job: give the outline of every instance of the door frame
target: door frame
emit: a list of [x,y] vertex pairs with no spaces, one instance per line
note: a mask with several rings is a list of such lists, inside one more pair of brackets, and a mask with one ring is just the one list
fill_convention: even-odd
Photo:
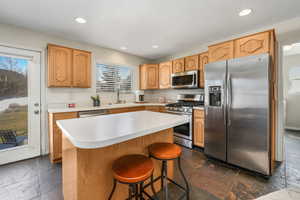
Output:
[[[42,51],[20,47],[14,46],[16,45],[11,45],[0,43],[0,47],[5,48],[11,49],[16,52],[11,52],[12,55],[16,53],[16,55],[18,55],[26,57],[26,54],[28,54],[28,57],[36,57],[37,66],[39,70],[36,75],[38,75],[37,80],[34,81],[39,82],[40,87],[38,88],[39,90],[39,94],[32,99],[31,98],[30,102],[34,101],[38,101],[40,105],[37,109],[39,110],[39,124],[36,130],[35,130],[38,134],[38,140],[36,141],[40,145],[36,149],[29,153],[28,152],[26,157],[23,153],[18,155],[13,159],[9,158],[5,158],[5,154],[3,161],[0,162],[0,165],[21,160],[39,156],[42,154],[43,141],[40,139],[42,139],[44,134],[43,133],[44,125],[43,127],[42,123],[44,120],[43,114],[42,112],[44,104],[45,99],[42,93],[44,86],[43,81],[44,83],[44,76],[42,76],[43,72],[45,71],[43,66],[44,62],[44,57]],[[24,145],[12,148],[6,149],[1,150],[1,153],[11,152],[18,151],[32,148],[31,146],[27,144],[28,145]],[[31,83],[29,82],[28,86],[29,90],[29,92],[32,87]],[[32,128],[30,128],[31,123],[29,123],[28,126],[28,130]],[[34,113],[30,113],[30,119]],[[22,51],[26,51],[25,55]],[[10,52],[7,52],[8,56],[9,56]],[[33,112],[33,109],[31,109],[31,112]]]

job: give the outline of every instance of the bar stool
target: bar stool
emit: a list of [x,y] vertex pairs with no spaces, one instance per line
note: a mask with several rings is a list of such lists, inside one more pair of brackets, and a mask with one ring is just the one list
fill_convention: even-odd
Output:
[[153,176],[154,166],[152,161],[148,156],[133,154],[135,155],[127,155],[120,158],[115,161],[114,162],[112,167],[114,179],[113,188],[110,195],[108,199],[111,200],[116,188],[117,183],[125,184],[129,185],[129,193],[127,199],[131,200],[133,197],[137,200],[139,199],[143,200],[143,193],[152,200],[154,199],[146,192],[144,190],[143,184],[147,179],[152,178],[150,183],[155,199],[158,199],[153,185]]
[[[155,159],[162,161],[162,163],[161,176],[157,177],[154,181],[155,182],[159,180],[161,180],[161,185],[163,192],[164,200],[168,200],[168,185],[167,187],[168,180],[186,192],[178,199],[183,199],[186,195],[186,199],[189,200],[189,186],[186,178],[182,170],[181,165],[181,160],[180,162],[182,150],[178,145],[170,143],[155,143],[151,145],[148,147],[149,151],[150,157],[153,157]],[[167,172],[167,161],[172,160],[176,160],[176,158],[178,163],[178,167],[182,177],[183,177],[186,187],[184,187],[180,185],[168,177]]]

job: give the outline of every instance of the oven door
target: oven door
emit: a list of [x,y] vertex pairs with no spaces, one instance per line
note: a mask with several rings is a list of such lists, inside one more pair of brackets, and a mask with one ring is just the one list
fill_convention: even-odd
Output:
[[174,127],[174,134],[175,136],[183,138],[188,140],[192,140],[192,115],[186,115],[187,118],[188,116],[189,122],[178,126]]
[[185,72],[172,74],[172,88],[198,88],[198,72],[196,71],[187,71],[189,72]]

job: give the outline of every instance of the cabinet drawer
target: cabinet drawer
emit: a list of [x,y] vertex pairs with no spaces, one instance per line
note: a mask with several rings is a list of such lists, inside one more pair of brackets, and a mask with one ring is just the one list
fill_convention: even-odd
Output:
[[113,109],[109,110],[109,114],[115,114],[119,113],[132,112],[138,111],[145,110],[145,107],[141,106],[137,107],[133,107],[121,108]]

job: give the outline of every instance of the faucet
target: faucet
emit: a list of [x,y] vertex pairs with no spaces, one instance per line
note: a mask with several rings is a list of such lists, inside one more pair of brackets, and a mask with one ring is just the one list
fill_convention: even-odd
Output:
[[120,99],[120,87],[117,87],[117,100],[116,104],[120,104],[122,101]]

